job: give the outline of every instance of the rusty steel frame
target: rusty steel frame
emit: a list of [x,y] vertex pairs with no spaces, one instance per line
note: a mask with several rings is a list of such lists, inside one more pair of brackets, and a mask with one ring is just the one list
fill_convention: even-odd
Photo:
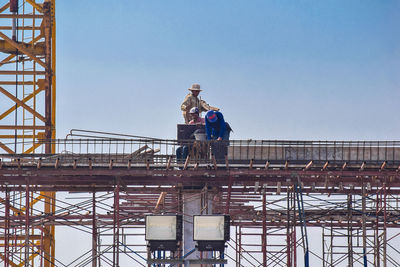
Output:
[[[346,168],[339,164],[289,162],[257,165],[250,161],[232,164],[227,157],[225,164],[201,164],[189,161],[184,165],[174,164],[170,161],[149,164],[148,161],[132,163],[131,158],[126,158],[124,163],[108,158],[102,163],[98,160],[96,165],[83,154],[76,158],[62,158],[61,154],[40,158],[34,155],[29,158],[21,154],[10,159],[5,156],[0,164],[0,192],[5,195],[0,214],[0,223],[5,239],[13,237],[7,233],[15,231],[16,227],[23,227],[31,239],[39,240],[43,238],[45,227],[52,226],[86,227],[91,235],[90,254],[85,262],[96,267],[101,260],[117,267],[127,254],[139,267],[147,255],[142,230],[144,215],[158,213],[182,213],[181,193],[189,191],[198,194],[205,209],[207,200],[213,202],[212,213],[228,213],[232,219],[232,224],[237,230],[229,244],[235,253],[226,257],[237,266],[252,264],[264,266],[302,266],[302,242],[298,235],[299,225],[294,188],[300,176],[304,196],[306,224],[313,229],[341,230],[347,238],[347,252],[343,252],[340,259],[333,255],[336,244],[330,245],[333,249],[319,253],[314,252],[314,260],[320,261],[322,266],[330,266],[338,259],[336,266],[363,262],[366,256],[369,266],[382,266],[393,263],[393,257],[398,256],[391,243],[399,235],[400,176],[397,163],[385,164],[384,169],[381,164],[349,163]],[[25,192],[26,196],[40,194],[43,202],[51,202],[55,197],[46,195],[42,192],[79,192],[87,194],[88,203],[82,211],[61,212],[56,209],[50,213],[41,215],[27,210],[22,214],[13,213],[9,197],[11,192]],[[48,260],[47,252],[40,246],[33,247],[40,256],[34,264],[41,266]],[[112,201],[106,212],[99,207],[105,203],[98,195],[113,192],[108,201]],[[106,236],[111,236],[108,243],[98,244],[98,237],[106,241]],[[323,237],[323,248],[329,244],[328,236]],[[4,246],[3,253],[10,256],[10,247]],[[359,238],[362,250],[355,245],[355,238]],[[31,200],[23,198],[25,206]],[[340,237],[331,236],[332,241]],[[371,230],[375,236],[370,237]],[[87,213],[88,208],[93,214]],[[29,253],[23,256],[29,258]],[[177,255],[182,255],[180,250]]]
[[[363,261],[376,266],[396,265],[389,254],[398,252],[392,248],[388,254],[389,242],[399,235],[397,232],[388,238],[388,231],[400,229],[398,207],[389,204],[399,202],[400,188],[398,150],[400,142],[337,142],[245,140],[232,141],[230,155],[222,165],[209,155],[195,163],[189,156],[183,164],[171,164],[175,149],[181,142],[144,138],[140,140],[95,140],[55,140],[55,0],[38,3],[33,0],[25,0],[22,14],[7,14],[7,4],[0,8],[0,19],[23,20],[19,30],[32,32],[30,43],[24,44],[9,37],[11,25],[0,25],[0,36],[6,44],[3,52],[10,53],[10,47],[18,52],[5,57],[0,63],[2,77],[18,77],[14,83],[0,78],[0,93],[12,100],[14,105],[0,114],[0,150],[15,156],[1,156],[0,169],[0,192],[3,196],[0,207],[0,226],[3,232],[1,236],[3,252],[0,256],[5,266],[48,266],[65,265],[55,258],[55,226],[64,226],[86,228],[91,226],[91,250],[88,257],[78,266],[90,264],[94,267],[103,262],[119,267],[121,254],[128,254],[135,263],[141,265],[140,253],[134,248],[146,248],[145,244],[137,244],[135,238],[143,238],[143,218],[146,214],[171,212],[182,214],[182,191],[197,192],[206,208],[209,200],[213,202],[212,213],[230,213],[233,227],[237,228],[234,244],[236,267],[251,263],[261,266],[299,266],[298,256],[302,241],[295,235],[299,225],[295,202],[294,184],[301,178],[303,191],[307,195],[305,215],[308,227],[346,230],[348,244],[345,258],[348,265]],[[61,200],[67,207],[57,205],[55,192],[80,192],[88,194],[89,202],[84,202],[91,212]],[[362,253],[355,253],[352,236],[355,229],[361,229]],[[23,120],[4,124],[4,118],[23,109]],[[112,206],[95,196],[101,192],[112,192]],[[333,205],[325,199],[345,196],[347,206]],[[312,201],[317,195],[324,197],[322,210],[316,209]],[[111,235],[111,245],[105,250],[99,239]],[[22,88],[24,97],[11,94],[13,87]],[[40,96],[45,100],[43,110],[35,104]],[[353,201],[361,197],[361,212]],[[32,123],[26,123],[25,114],[32,114]],[[324,266],[332,266],[325,260],[323,251],[321,259]],[[56,153],[57,147],[63,146],[66,153]],[[125,144],[136,148],[125,153]],[[44,40],[44,54],[37,43]],[[30,86],[34,89],[26,95],[25,88]],[[32,71],[24,65],[32,61]],[[371,231],[375,233],[371,241],[368,235]],[[17,153],[39,153],[28,156]],[[32,6],[30,15],[25,5]],[[101,143],[101,150],[92,149]],[[249,251],[248,246],[256,247],[254,251]],[[182,246],[177,255],[182,257]],[[124,241],[134,237],[130,244]],[[36,24],[43,21],[43,28]],[[108,153],[102,150],[108,145]],[[15,63],[15,69],[8,66]],[[279,245],[273,242],[279,238]],[[287,197],[281,199],[281,193]],[[328,153],[328,148],[335,153]]]

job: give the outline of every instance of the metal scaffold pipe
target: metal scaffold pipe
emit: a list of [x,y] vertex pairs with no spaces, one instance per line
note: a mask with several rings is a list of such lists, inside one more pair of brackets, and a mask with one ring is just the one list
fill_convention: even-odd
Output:
[[[14,15],[18,13],[18,0],[10,0],[9,4],[10,6],[10,12],[14,14]],[[17,31],[16,18],[15,16],[12,20],[12,40],[16,41],[17,39]]]

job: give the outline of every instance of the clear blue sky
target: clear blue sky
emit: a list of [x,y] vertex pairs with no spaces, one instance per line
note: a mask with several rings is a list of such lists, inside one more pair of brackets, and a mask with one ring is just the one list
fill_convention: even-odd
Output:
[[363,0],[279,0],[222,0],[216,1],[168,0],[146,1],[142,0],[94,1],[71,0],[57,2],[57,135],[62,139],[71,128],[79,128],[167,138],[176,138],[176,123],[183,121],[179,107],[192,83],[200,83],[204,90],[200,96],[210,104],[219,107],[234,130],[232,139],[382,140],[399,139],[400,127],[399,109],[400,89],[400,0],[375,1]]

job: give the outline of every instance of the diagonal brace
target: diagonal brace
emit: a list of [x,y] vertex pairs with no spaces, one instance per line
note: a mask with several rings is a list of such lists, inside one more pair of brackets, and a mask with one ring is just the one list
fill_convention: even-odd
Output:
[[[44,80],[40,79],[39,79],[37,83],[38,83],[39,87],[35,91],[24,98],[21,101],[25,103],[42,91],[44,90]],[[11,107],[6,111],[4,113],[0,114],[0,120],[4,119],[7,116],[13,112],[16,108],[16,106],[14,105]]]
[[41,13],[43,13],[42,6],[41,4],[35,2],[35,0],[26,0],[26,2],[27,2],[31,5],[37,10]]
[[[0,62],[0,66],[4,65],[5,64],[10,63],[11,59],[12,59],[17,55],[11,54]],[[40,40],[42,38],[43,38],[42,34],[39,34],[38,36],[34,38],[31,42],[28,43],[33,44],[34,44]]]
[[35,55],[30,52],[23,46],[14,41],[4,34],[5,33],[0,32],[0,37],[2,38],[11,45],[15,47],[17,49],[21,51],[28,56],[33,60],[42,66],[46,69],[47,69],[47,65],[41,60],[35,56]]
[[31,153],[36,149],[44,143],[35,143],[31,146],[33,147],[31,147],[24,152],[22,153],[25,154],[29,154]]
[[0,13],[4,12],[7,8],[9,8],[10,3],[9,2],[5,4],[5,5],[0,8]]
[[46,119],[40,114],[27,105],[25,103],[14,96],[6,90],[4,88],[0,87],[0,92],[2,93],[11,99],[19,105],[21,106],[28,111],[38,118],[44,122],[46,122]]
[[[19,267],[19,266],[10,260],[8,261],[10,262],[8,262],[10,266],[15,267]],[[0,258],[4,261],[5,261],[5,257],[1,252],[0,254]]]
[[0,142],[0,148],[1,148],[10,154],[15,154],[15,152],[9,148],[9,147],[4,144],[5,143]]

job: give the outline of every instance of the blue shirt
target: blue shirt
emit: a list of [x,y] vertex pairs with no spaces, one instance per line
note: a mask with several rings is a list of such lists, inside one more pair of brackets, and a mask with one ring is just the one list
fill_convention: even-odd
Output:
[[214,122],[213,123],[209,122],[207,118],[205,120],[205,126],[207,138],[209,140],[211,140],[213,136],[213,138],[216,139],[219,137],[223,137],[226,131],[226,124],[224,120],[224,118],[221,112],[216,111],[215,113],[217,117],[217,120]]

